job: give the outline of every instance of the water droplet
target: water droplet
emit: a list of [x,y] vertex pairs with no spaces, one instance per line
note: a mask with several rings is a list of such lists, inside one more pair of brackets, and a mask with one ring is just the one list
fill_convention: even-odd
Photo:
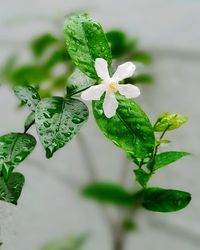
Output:
[[51,115],[48,113],[46,112],[42,114],[45,116],[43,117],[47,118],[51,118]]
[[81,117],[74,117],[73,116],[72,121],[74,124],[79,124],[85,120]]
[[48,128],[51,126],[51,122],[50,124],[47,120],[46,122],[45,120],[44,125],[47,129]]
[[52,146],[48,146],[46,149],[46,156],[47,158],[51,158],[53,155],[55,151],[55,147],[51,145]]

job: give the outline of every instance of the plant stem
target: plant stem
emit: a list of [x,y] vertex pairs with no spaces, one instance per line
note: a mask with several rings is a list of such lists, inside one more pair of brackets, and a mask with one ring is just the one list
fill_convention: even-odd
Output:
[[116,236],[116,239],[114,243],[114,247],[113,250],[124,250],[124,238],[122,234],[120,236],[119,234],[117,238]]

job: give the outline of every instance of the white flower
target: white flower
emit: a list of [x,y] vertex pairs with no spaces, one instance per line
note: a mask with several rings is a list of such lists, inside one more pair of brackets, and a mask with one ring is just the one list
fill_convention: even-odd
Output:
[[104,92],[106,92],[105,98],[104,100],[103,107],[104,113],[107,118],[110,118],[115,115],[116,111],[118,107],[118,103],[115,96],[115,93],[118,92],[128,98],[135,98],[139,96],[140,92],[139,88],[131,84],[119,84],[119,81],[132,76],[136,68],[134,64],[130,62],[127,62],[118,66],[117,70],[116,71],[112,77],[110,77],[108,70],[108,65],[106,60],[102,58],[97,58],[95,62],[95,67],[97,74],[102,80],[100,84],[93,86],[82,92],[81,97],[84,100],[100,100],[100,99]]

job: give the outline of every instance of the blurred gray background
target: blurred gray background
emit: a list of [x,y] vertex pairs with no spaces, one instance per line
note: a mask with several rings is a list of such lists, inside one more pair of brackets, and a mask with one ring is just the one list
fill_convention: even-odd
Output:
[[[200,1],[194,0],[132,0],[114,1],[96,0],[90,1],[75,0],[0,0],[0,64],[14,50],[20,51],[31,37],[44,31],[53,30],[60,33],[64,27],[52,25],[52,22],[71,11],[80,10],[86,10],[96,19],[101,22],[106,30],[116,27],[121,28],[140,39],[142,48],[149,50],[154,55],[154,63],[150,68],[157,78],[154,85],[142,87],[142,95],[138,100],[154,122],[159,113],[167,111],[177,112],[185,114],[190,118],[188,123],[177,131],[171,132],[168,138],[174,141],[166,150],[173,149],[189,151],[192,155],[163,170],[153,178],[152,185],[160,185],[188,191],[192,193],[193,198],[190,206],[178,213],[162,214],[141,211],[136,218],[140,228],[128,237],[126,249],[168,250],[169,249],[196,250],[200,249],[200,186],[199,150],[200,132],[199,126],[200,88],[200,34],[199,30],[200,18]],[[72,233],[90,232],[91,236],[85,246],[86,250],[108,250],[112,248],[106,223],[96,205],[86,200],[81,199],[71,180],[83,183],[88,179],[85,160],[80,143],[87,143],[90,164],[94,165],[100,179],[118,181],[120,177],[121,165],[125,163],[123,154],[99,132],[91,115],[89,121],[82,130],[83,135],[78,137],[60,151],[50,160],[45,159],[44,152],[39,143],[37,148],[31,156],[18,169],[25,174],[26,184],[17,207],[1,202],[0,207],[0,240],[4,240],[3,250],[38,250],[40,246],[48,240]],[[21,131],[28,110],[16,110],[17,101],[9,87],[1,86],[0,91],[0,133],[4,134],[11,131]],[[131,179],[133,167],[130,163],[128,171]]]

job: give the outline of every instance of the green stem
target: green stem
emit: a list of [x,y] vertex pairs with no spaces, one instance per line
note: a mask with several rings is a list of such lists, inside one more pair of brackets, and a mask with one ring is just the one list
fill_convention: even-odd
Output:
[[[159,145],[158,143],[154,149],[152,156],[147,164],[148,165],[149,163],[150,167],[151,165],[150,170],[152,174],[153,170],[155,159],[156,156],[160,145],[160,142]],[[169,124],[162,133],[160,137],[159,136],[159,140],[163,140],[162,139],[170,126]]]
[[31,126],[35,124],[35,120],[29,125],[30,126],[25,129],[24,130],[24,134],[28,132],[27,131],[31,128]]

